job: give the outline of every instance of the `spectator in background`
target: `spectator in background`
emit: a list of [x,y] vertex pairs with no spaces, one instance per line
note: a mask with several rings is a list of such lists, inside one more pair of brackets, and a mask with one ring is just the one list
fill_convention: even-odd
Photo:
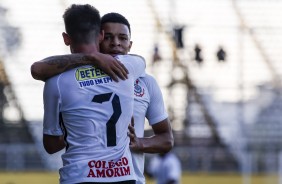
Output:
[[155,44],[154,47],[153,60],[153,64],[161,60],[162,59],[159,52],[159,48],[158,44]]
[[182,172],[180,160],[178,158],[175,154],[171,152],[166,152],[168,153],[164,153],[156,155],[150,160],[149,166],[147,169],[147,174],[151,177],[155,178],[157,182],[157,184],[180,184],[181,182],[181,178]]
[[4,92],[5,88],[5,84],[4,83],[0,81],[0,126],[2,122],[3,124],[4,122],[3,116],[4,108],[5,104],[7,103],[7,99]]
[[216,54],[217,56],[218,62],[224,62],[226,59],[226,53],[224,49],[222,49],[224,48],[220,46],[219,49]]
[[174,34],[174,38],[175,44],[177,49],[181,49],[184,48],[183,35],[184,26],[176,26],[173,28]]
[[199,44],[196,44],[194,50],[195,54],[195,58],[194,58],[196,62],[200,65],[201,65],[203,61],[202,54],[202,50]]

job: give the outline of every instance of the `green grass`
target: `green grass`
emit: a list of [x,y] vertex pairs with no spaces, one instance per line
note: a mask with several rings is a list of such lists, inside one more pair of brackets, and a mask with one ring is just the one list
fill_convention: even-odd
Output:
[[1,172],[0,175],[0,184],[56,184],[60,183],[58,181],[59,176],[57,172]]
[[[59,184],[58,180],[59,176],[57,172],[0,172],[0,184]],[[190,173],[184,173],[182,177],[182,184],[243,184],[243,177],[238,174],[214,174],[206,173],[208,174],[202,173],[203,174],[196,173],[198,174]],[[277,176],[273,175],[254,175],[249,178],[250,184],[277,184],[278,180]],[[146,184],[155,184],[154,180],[148,179]]]

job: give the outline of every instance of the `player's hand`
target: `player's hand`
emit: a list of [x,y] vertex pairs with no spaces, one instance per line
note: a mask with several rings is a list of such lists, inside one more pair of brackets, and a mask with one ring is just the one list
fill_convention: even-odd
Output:
[[134,118],[132,117],[131,121],[131,125],[130,123],[128,127],[129,130],[128,135],[130,138],[130,146],[129,144],[131,151],[136,152],[137,152],[141,149],[142,145],[140,139],[136,136],[135,132],[134,123]]
[[114,81],[118,82],[118,78],[123,79],[121,80],[125,80],[129,77],[127,77],[128,71],[124,65],[119,61],[117,60],[112,56],[107,54],[102,54],[100,53],[96,55],[96,58],[93,58],[93,63],[94,61],[94,60],[98,60],[98,62],[97,64],[99,68],[111,77]]

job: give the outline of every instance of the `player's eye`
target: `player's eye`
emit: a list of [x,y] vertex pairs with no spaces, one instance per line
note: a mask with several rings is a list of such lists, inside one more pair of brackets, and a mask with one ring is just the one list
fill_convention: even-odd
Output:
[[105,35],[104,38],[104,40],[108,40],[108,41],[113,39],[113,36],[109,35]]
[[128,39],[128,37],[124,36],[120,36],[119,39],[123,41],[127,41]]

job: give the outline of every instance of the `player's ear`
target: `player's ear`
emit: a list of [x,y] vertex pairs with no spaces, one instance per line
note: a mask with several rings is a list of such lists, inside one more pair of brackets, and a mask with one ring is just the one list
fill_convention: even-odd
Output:
[[104,30],[101,30],[99,36],[99,43],[101,43],[104,39]]
[[67,33],[63,32],[62,34],[64,42],[66,46],[70,46],[71,44],[71,39]]
[[133,41],[130,41],[128,48],[128,52],[130,52],[131,46],[132,48]]

